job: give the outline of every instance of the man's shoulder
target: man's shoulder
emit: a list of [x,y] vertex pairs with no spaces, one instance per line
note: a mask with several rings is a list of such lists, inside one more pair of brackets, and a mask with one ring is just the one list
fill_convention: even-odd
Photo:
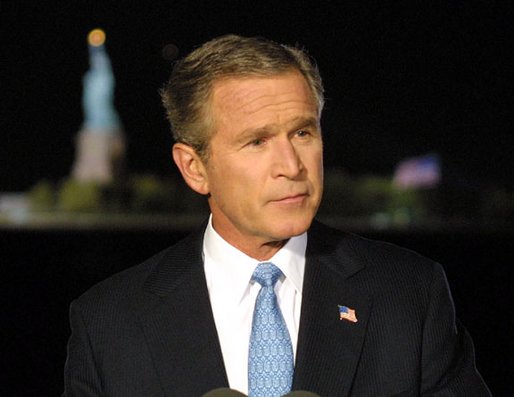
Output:
[[448,289],[445,273],[440,264],[416,252],[388,242],[363,237],[350,233],[345,233],[316,222],[308,239],[308,251],[315,260],[311,262],[331,270],[333,275],[337,274],[336,279],[347,282],[355,288],[372,296],[377,305],[382,305],[386,302],[395,302],[408,305],[421,310],[426,307],[430,298],[431,291],[433,287]]
[[167,253],[172,247],[167,248],[141,263],[127,268],[104,279],[91,287],[76,300],[82,302],[93,300],[102,300],[108,297],[113,297],[117,295],[125,298],[132,293],[140,288],[148,276],[159,262],[165,257]]
[[165,271],[171,271],[175,266],[182,267],[188,267],[193,259],[191,252],[197,249],[198,244],[201,243],[200,232],[196,231],[172,245],[149,258],[141,263],[128,268],[112,275],[94,285],[76,299],[75,305],[101,305],[116,304],[116,302],[129,301],[143,292],[144,287],[155,274]]
[[349,262],[357,265],[368,273],[384,274],[413,275],[431,277],[435,269],[441,268],[438,263],[410,249],[385,241],[365,237],[352,233],[342,231],[319,222],[314,222],[309,232],[309,242],[311,251],[331,259],[338,266],[346,266]]

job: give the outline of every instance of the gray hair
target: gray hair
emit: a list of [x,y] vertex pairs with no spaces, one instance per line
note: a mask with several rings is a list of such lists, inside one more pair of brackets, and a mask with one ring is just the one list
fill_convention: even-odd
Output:
[[226,35],[214,39],[197,48],[183,59],[176,62],[169,80],[160,92],[175,141],[191,145],[202,159],[207,159],[210,139],[214,131],[214,121],[209,112],[213,84],[222,78],[255,76],[259,77],[272,76],[296,70],[304,76],[318,107],[319,116],[324,106],[323,86],[317,66],[303,49],[280,44],[260,37],[247,38],[235,35]]

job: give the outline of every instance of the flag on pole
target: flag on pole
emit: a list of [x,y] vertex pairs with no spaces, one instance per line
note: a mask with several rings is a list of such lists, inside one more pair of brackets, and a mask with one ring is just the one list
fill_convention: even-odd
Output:
[[441,168],[439,156],[432,154],[423,156],[408,158],[400,162],[397,166],[394,174],[393,181],[394,185],[401,188],[429,188],[437,186],[440,182],[441,178]]

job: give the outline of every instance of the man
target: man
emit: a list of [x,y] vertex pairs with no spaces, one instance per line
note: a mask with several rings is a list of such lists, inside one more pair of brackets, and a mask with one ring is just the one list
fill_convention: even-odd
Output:
[[[186,183],[195,191],[207,197],[212,216],[202,229],[156,256],[93,287],[70,306],[72,332],[65,371],[65,396],[199,396],[215,388],[228,387],[255,396],[283,395],[290,390],[307,390],[323,396],[384,396],[389,395],[486,396],[490,394],[475,367],[472,343],[466,331],[455,321],[454,310],[443,270],[439,265],[412,252],[391,245],[340,232],[313,221],[322,196],[323,173],[320,117],[323,106],[323,89],[317,69],[302,51],[263,39],[228,35],[208,42],[177,63],[162,94],[176,141],[172,155]],[[273,318],[273,331],[262,331],[262,313]],[[273,274],[273,281],[262,282],[263,275]],[[276,341],[261,335],[278,335]]]

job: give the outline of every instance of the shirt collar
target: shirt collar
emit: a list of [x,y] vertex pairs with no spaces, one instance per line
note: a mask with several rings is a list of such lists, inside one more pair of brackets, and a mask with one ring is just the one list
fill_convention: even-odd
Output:
[[[245,295],[249,288],[249,282],[257,264],[262,262],[248,256],[224,240],[213,228],[211,215],[204,234],[203,250],[206,276],[209,292],[214,288],[225,288],[231,291],[232,295],[238,303]],[[305,254],[307,243],[307,232],[293,237],[267,262],[273,262],[293,284],[298,293],[302,294],[303,279],[305,267]]]

